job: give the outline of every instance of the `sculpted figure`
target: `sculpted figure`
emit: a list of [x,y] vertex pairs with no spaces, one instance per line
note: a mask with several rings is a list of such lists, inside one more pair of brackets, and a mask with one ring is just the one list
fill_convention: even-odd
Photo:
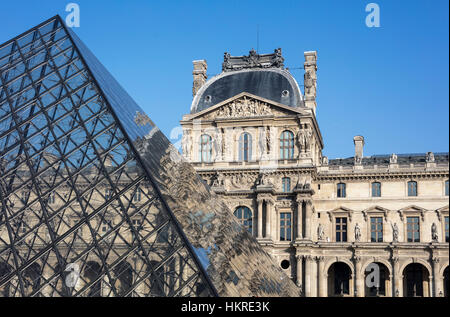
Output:
[[437,242],[438,240],[437,227],[435,223],[433,223],[431,228],[432,234],[432,241]]
[[392,227],[393,233],[393,242],[398,242],[398,234],[399,234],[397,225],[395,222]]
[[322,224],[319,224],[318,229],[318,240],[321,241],[324,239],[324,230]]
[[390,164],[397,164],[397,156],[396,154],[392,154],[390,158]]
[[432,163],[430,162],[435,162],[435,160],[434,153],[432,152],[427,152],[426,159],[426,161]]
[[310,71],[307,71],[304,75],[304,81],[305,95],[310,95],[312,92],[312,88],[314,84],[314,81],[311,75]]
[[355,241],[359,242],[361,237],[361,230],[358,223],[356,223],[355,228]]
[[189,130],[185,130],[183,134],[182,141],[182,148],[183,154],[185,158],[189,158],[190,156],[191,143],[190,132]]

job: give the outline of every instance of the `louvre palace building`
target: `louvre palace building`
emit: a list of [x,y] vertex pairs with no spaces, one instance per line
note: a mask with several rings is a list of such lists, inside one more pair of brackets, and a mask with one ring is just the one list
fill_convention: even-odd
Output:
[[[356,297],[380,296],[391,297],[448,297],[449,273],[449,153],[399,154],[364,156],[365,137],[358,135],[353,138],[354,157],[342,159],[333,159],[322,155],[324,143],[316,117],[316,111],[321,111],[316,102],[317,76],[317,52],[304,52],[304,93],[299,88],[299,84],[284,65],[281,49],[277,49],[271,54],[258,54],[252,49],[247,56],[235,56],[225,53],[221,74],[208,79],[206,60],[193,60],[193,99],[189,114],[183,116],[181,122],[183,129],[182,154],[194,167],[204,181],[225,202],[236,218],[300,289],[300,296],[313,297],[341,296]],[[369,275],[376,271],[378,275],[377,284]]]

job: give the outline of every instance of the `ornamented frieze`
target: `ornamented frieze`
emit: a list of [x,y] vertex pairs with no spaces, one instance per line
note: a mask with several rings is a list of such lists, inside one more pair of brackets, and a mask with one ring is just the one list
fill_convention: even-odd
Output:
[[251,117],[272,115],[273,113],[272,109],[267,103],[251,98],[244,97],[233,101],[221,107],[216,111],[214,111],[204,116],[204,119],[227,118],[242,117]]

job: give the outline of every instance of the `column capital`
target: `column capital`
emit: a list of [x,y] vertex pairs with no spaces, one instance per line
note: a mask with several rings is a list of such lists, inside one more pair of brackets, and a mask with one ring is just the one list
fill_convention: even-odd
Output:
[[316,256],[316,260],[319,262],[323,262],[324,260],[324,256]]
[[432,260],[433,264],[438,264],[440,259],[437,257],[433,257]]
[[296,255],[295,257],[297,261],[302,260],[303,260],[304,256],[305,255]]
[[361,262],[361,256],[355,256],[357,255],[353,256],[353,260],[356,264],[357,263]]
[[393,256],[392,258],[391,256],[391,261],[395,264],[399,262],[399,257],[397,256]]
[[304,258],[308,261],[312,261],[313,260],[313,256],[311,255],[305,255]]

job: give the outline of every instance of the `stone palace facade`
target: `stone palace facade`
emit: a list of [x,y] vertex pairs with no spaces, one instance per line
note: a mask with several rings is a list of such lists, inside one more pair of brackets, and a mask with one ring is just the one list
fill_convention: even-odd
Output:
[[225,52],[222,73],[207,80],[207,63],[203,60],[194,61],[193,99],[190,114],[184,115],[181,121],[183,129],[182,149],[184,157],[192,163],[205,182],[224,200],[240,221],[301,289],[303,296],[380,296],[395,297],[418,296],[448,296],[449,234],[449,164],[448,153],[402,154],[363,156],[364,137],[354,136],[355,156],[347,159],[329,159],[321,154],[324,144],[316,117],[317,52],[304,52],[304,94],[284,63],[280,48],[272,54],[257,54],[253,49],[248,56],[232,56]]

